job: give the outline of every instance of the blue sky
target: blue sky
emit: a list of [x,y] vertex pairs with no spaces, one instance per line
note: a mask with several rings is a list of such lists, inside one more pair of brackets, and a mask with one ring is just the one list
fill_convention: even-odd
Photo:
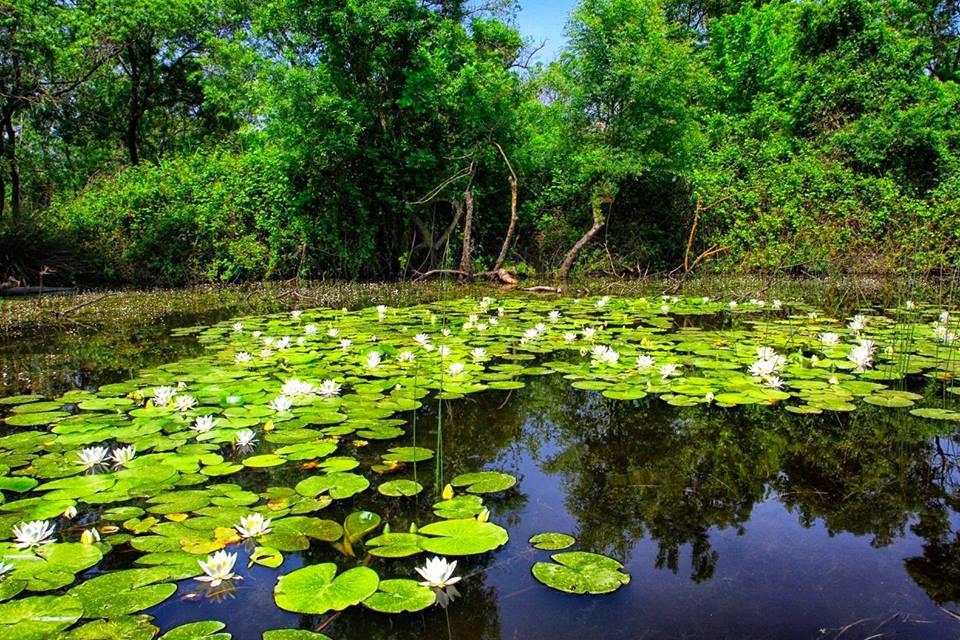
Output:
[[576,4],[576,0],[520,0],[521,8],[517,18],[520,31],[526,37],[532,38],[536,43],[546,40],[546,44],[537,59],[545,62],[554,59],[565,42],[563,34],[565,24],[568,16]]

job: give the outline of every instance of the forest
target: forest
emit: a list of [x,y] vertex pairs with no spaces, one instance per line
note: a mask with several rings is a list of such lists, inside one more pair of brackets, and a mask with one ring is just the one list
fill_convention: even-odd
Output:
[[538,43],[521,35],[509,0],[0,0],[0,274],[10,282],[56,281],[91,284],[179,285],[308,277],[371,280],[418,278],[433,271],[463,277],[487,274],[636,276],[663,272],[900,273],[931,272],[960,267],[960,3],[955,0],[581,0],[567,20],[567,45],[555,59],[543,60]]

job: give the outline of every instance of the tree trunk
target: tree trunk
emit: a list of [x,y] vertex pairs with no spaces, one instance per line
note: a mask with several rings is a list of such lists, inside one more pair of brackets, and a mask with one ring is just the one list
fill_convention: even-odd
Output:
[[493,271],[499,271],[503,266],[507,257],[517,222],[517,213],[518,187],[517,180],[513,175],[509,179],[511,190],[511,214],[507,232],[499,255],[494,266]]
[[464,193],[465,213],[463,239],[460,263],[460,270],[466,274],[473,274],[472,247],[472,225],[474,209],[474,200],[472,191],[469,187]]
[[604,220],[601,212],[602,200],[597,200],[592,204],[593,222],[591,227],[574,245],[566,255],[557,273],[557,277],[561,279],[566,279],[580,251],[596,234],[604,226]]
[[7,111],[3,115],[3,134],[6,138],[4,145],[5,157],[8,174],[10,179],[11,195],[11,213],[14,218],[19,217],[21,206],[21,192],[19,171],[16,162],[16,133],[13,127],[12,120],[12,112]]

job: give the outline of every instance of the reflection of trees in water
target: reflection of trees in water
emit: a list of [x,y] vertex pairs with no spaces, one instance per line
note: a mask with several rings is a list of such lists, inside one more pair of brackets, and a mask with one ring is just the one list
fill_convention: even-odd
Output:
[[[710,579],[719,559],[709,540],[709,529],[734,527],[741,533],[755,503],[764,500],[771,492],[808,527],[820,520],[831,534],[843,532],[872,536],[873,546],[884,546],[905,535],[911,521],[918,521],[911,531],[927,540],[923,557],[907,561],[908,570],[936,601],[955,601],[960,595],[960,532],[950,530],[950,516],[958,511],[959,452],[953,442],[949,451],[942,439],[931,438],[931,422],[910,416],[908,412],[864,405],[855,412],[802,416],[764,407],[723,408],[675,408],[658,401],[620,402],[570,388],[564,380],[542,380],[523,398],[528,418],[527,442],[546,472],[561,475],[569,512],[578,519],[579,539],[584,546],[625,560],[634,544],[646,534],[659,545],[657,565],[677,572],[682,546],[689,546],[694,581]],[[550,437],[559,447],[545,454],[539,444]]]

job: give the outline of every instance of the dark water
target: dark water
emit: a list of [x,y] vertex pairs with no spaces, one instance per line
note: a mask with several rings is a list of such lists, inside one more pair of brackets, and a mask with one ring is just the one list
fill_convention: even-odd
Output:
[[[223,620],[235,639],[258,638],[266,628],[320,628],[333,638],[575,639],[586,638],[659,639],[852,638],[953,639],[960,637],[960,621],[949,612],[960,611],[960,449],[948,427],[911,417],[906,411],[863,406],[853,413],[798,417],[777,408],[676,408],[654,399],[623,403],[573,389],[559,376],[528,377],[526,389],[486,393],[443,404],[444,478],[483,467],[511,472],[520,478],[516,489],[488,501],[492,520],[507,528],[512,540],[497,552],[460,561],[461,597],[445,610],[438,607],[421,614],[389,616],[355,608],[334,616],[302,616],[277,610],[272,597],[276,576],[308,563],[345,560],[327,545],[316,544],[300,558],[290,553],[280,569],[244,568],[235,592],[209,598],[194,581],[183,581],[176,596],[149,612],[163,631],[194,620]],[[543,531],[564,531],[577,537],[577,548],[608,554],[623,562],[632,582],[614,594],[595,597],[560,594],[537,583],[529,567],[550,553],[531,549],[526,539]],[[104,353],[99,335],[4,351],[8,368],[23,367],[49,391],[124,379],[131,373],[120,347]],[[384,500],[369,490],[340,512],[330,507],[320,515],[338,520],[357,507],[378,512],[398,530],[430,514],[433,466],[417,470],[428,489],[417,501]],[[140,354],[132,362],[145,365],[197,351],[191,338],[170,339],[166,330],[145,329],[119,340]],[[228,479],[253,489],[292,484],[298,471],[256,471]],[[438,402],[431,400],[415,417],[418,444],[436,447]],[[416,559],[390,561],[386,577],[412,577]],[[106,558],[112,567],[130,565],[136,554],[117,549]],[[397,444],[412,444],[413,433]]]

